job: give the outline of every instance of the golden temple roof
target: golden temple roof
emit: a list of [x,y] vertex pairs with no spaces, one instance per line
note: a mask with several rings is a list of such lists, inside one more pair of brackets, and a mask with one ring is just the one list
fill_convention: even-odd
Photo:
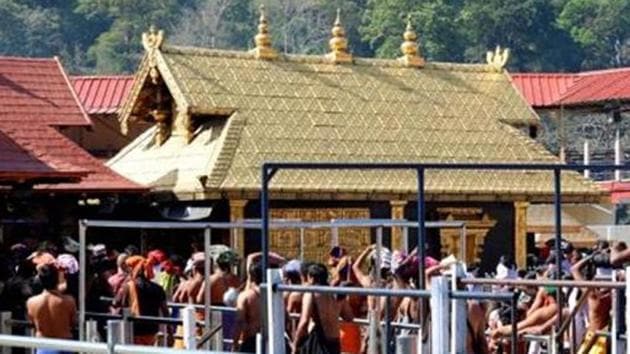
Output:
[[[367,59],[353,57],[350,63],[333,63],[325,56],[281,55],[271,60],[258,60],[254,53],[163,45],[157,50],[148,52],[136,76],[134,87],[121,115],[122,125],[128,124],[144,102],[142,92],[150,85],[149,70],[157,68],[174,100],[177,112],[188,115],[201,133],[191,133],[187,140],[175,133],[161,146],[154,143],[148,131],[109,162],[110,167],[131,179],[159,190],[172,192],[182,199],[212,198],[230,193],[255,198],[260,186],[261,164],[266,161],[283,162],[520,162],[560,163],[557,158],[519,130],[517,126],[537,125],[539,119],[511,83],[507,73],[490,64],[458,64],[427,62],[422,68],[409,66],[399,60]],[[344,171],[280,171],[270,185],[277,197],[330,199],[412,198],[416,191],[415,172],[387,171],[356,172]],[[553,192],[551,173],[480,171],[427,171],[426,183],[428,198],[437,200],[548,200]],[[591,182],[574,173],[563,173],[563,192],[567,199],[598,200],[604,193]]]

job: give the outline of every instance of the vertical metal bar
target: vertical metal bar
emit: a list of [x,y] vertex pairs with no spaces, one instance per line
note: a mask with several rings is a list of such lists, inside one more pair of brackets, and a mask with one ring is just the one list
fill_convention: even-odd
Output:
[[[561,246],[562,236],[562,223],[561,178],[561,168],[554,168],[554,194],[555,228],[555,242],[556,264],[555,280],[561,280],[562,264],[562,258],[563,258]],[[562,311],[563,305],[562,288],[558,287],[556,291],[556,299],[558,306],[558,311],[556,328],[556,332],[558,332],[562,323]],[[558,353],[562,352],[562,341],[557,339],[556,343],[558,347]]]
[[460,261],[466,263],[467,263],[467,239],[466,226],[467,225],[463,224],[460,231],[461,243],[461,256]]
[[285,354],[285,343],[284,339],[285,329],[285,308],[282,293],[275,290],[274,286],[282,283],[281,271],[278,269],[268,269],[268,285],[265,290],[267,303],[267,329],[269,332],[269,337],[268,352],[276,354]]
[[625,291],[625,327],[626,335],[625,350],[626,354],[630,354],[630,301],[627,300],[630,299],[630,276],[627,275],[630,274],[630,267],[626,267],[625,272],[626,275],[625,280],[626,284]]
[[517,302],[518,292],[514,292],[512,298],[510,302],[511,308],[511,323],[512,327],[511,336],[511,353],[518,353],[517,349],[518,347],[517,319],[516,315],[517,307]]
[[[261,228],[262,276],[262,283],[267,283],[267,271],[269,259],[269,212],[268,189],[270,174],[266,164],[263,164],[262,169],[262,174],[261,178],[262,182],[261,197]],[[260,353],[265,354],[267,351],[267,341],[268,339],[266,325],[266,308],[262,302],[261,307],[262,316],[261,317],[261,339],[262,343],[259,347]]]
[[109,354],[115,354],[115,346],[121,342],[121,329],[122,325],[120,320],[107,320],[107,349]]
[[[212,313],[211,312],[211,287],[210,282],[212,257],[210,256],[211,248],[211,230],[209,226],[204,229],[204,250],[205,254],[204,271],[204,281],[205,285],[204,290],[204,323],[205,327],[204,330],[206,334],[210,332],[212,323],[211,320]],[[210,349],[210,340],[207,340],[204,345],[207,351]]]
[[382,351],[387,354],[392,354],[391,347],[391,317],[391,310],[390,297],[388,296],[384,299],[386,300],[385,307],[384,320],[385,318],[385,335],[384,346],[386,350]]
[[86,257],[86,235],[87,227],[82,219],[79,222],[79,241],[80,245],[79,256],[79,319],[79,340],[84,341],[85,339],[85,323],[86,301],[86,264],[87,266]]
[[615,354],[619,353],[619,344],[618,340],[619,336],[618,319],[618,313],[619,309],[618,304],[618,294],[616,289],[611,289],[612,303],[611,330],[610,328],[611,336],[611,354]]
[[430,301],[432,310],[431,317],[431,335],[432,339],[431,343],[431,354],[449,354],[449,327],[448,323],[449,319],[449,287],[446,279],[442,276],[436,276],[431,279],[431,296]]
[[409,239],[408,232],[409,230],[407,226],[403,226],[405,227],[402,227],[403,246],[403,248],[405,253],[408,254],[410,253],[409,244]]
[[[467,301],[465,300],[452,299],[451,302],[451,344],[450,342],[451,353],[460,354],[465,354],[466,350],[467,334],[468,336],[467,319],[468,315],[467,310]],[[457,291],[459,287],[459,279],[465,276],[465,272],[461,263],[456,263],[451,266],[451,272],[452,276],[451,281],[451,291]]]
[[305,230],[302,226],[302,228],[300,228],[300,261],[304,262],[304,250],[305,234]]
[[[332,228],[331,247],[339,246],[339,228],[335,226],[333,227]],[[334,223],[334,220],[331,221]]]
[[196,315],[194,307],[190,305],[182,309],[183,314],[182,318],[183,336],[183,340],[185,349],[190,350],[197,350],[196,325]]
[[383,253],[382,254],[383,231],[383,227],[377,227],[376,232],[376,248],[375,253],[376,251],[375,268],[376,272],[375,273],[375,278],[377,286],[380,286],[381,276],[381,268]]
[[[423,167],[418,167],[417,172],[417,219],[418,225],[417,242],[419,261],[419,272],[418,287],[421,291],[426,288],[425,283],[425,260],[426,256],[425,243],[426,239],[425,220],[425,198],[424,183],[425,171]],[[422,298],[419,299],[419,318],[420,328],[418,331],[417,352],[420,354],[424,353],[423,341],[425,320],[425,300]]]

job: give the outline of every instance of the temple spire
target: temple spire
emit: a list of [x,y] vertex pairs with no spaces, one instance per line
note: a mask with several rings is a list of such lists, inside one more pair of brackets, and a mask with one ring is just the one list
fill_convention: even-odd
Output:
[[271,60],[277,58],[278,54],[272,47],[271,37],[269,33],[269,28],[268,23],[265,12],[265,7],[261,3],[260,8],[260,15],[258,28],[258,32],[255,37],[255,41],[256,47],[252,51],[257,59]]
[[332,37],[329,42],[329,44],[331,51],[327,56],[329,59],[335,63],[347,63],[352,62],[352,55],[348,53],[348,42],[345,36],[345,31],[341,23],[340,9],[337,9],[337,14],[335,22],[331,32],[332,33]]
[[403,35],[404,40],[400,48],[403,55],[399,59],[405,66],[416,67],[423,67],[426,61],[419,54],[419,52],[417,40],[417,36],[412,26],[411,22],[411,18],[410,14],[407,18],[407,24],[406,29]]

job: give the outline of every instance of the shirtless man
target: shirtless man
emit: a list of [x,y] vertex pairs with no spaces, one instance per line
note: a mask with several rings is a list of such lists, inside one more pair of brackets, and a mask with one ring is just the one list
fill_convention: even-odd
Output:
[[[224,306],[223,298],[225,293],[231,288],[238,289],[241,283],[240,280],[236,275],[232,273],[232,266],[238,264],[237,258],[238,256],[233,251],[229,250],[222,253],[218,256],[213,274],[210,277],[211,305]],[[206,283],[204,281],[200,291],[198,292],[197,299],[197,303],[202,303],[205,295],[205,289]]]
[[[539,290],[531,307],[527,312],[525,319],[517,323],[517,330],[519,335],[526,334],[533,334],[538,335],[546,333],[553,325],[557,320],[557,315],[558,307],[555,298],[555,292],[557,289],[548,287],[544,287]],[[494,341],[510,335],[512,331],[512,325],[508,324],[493,330],[491,336]]]
[[[201,291],[204,280],[204,267],[205,262],[202,260],[194,260],[192,268],[192,274],[191,278],[181,283],[173,296],[173,301],[180,303],[194,303],[199,304],[203,303],[203,291]],[[201,294],[201,301],[199,298],[199,294]]]
[[[74,300],[71,296],[60,293],[57,289],[59,278],[58,272],[54,265],[50,264],[46,264],[38,268],[38,278],[44,290],[41,294],[32,297],[28,299],[27,303],[28,319],[34,323],[37,337],[68,339],[72,337],[72,329],[76,322],[76,305]],[[52,350],[38,349],[36,354],[60,354],[65,352]]]
[[256,353],[256,337],[261,328],[261,317],[260,309],[261,295],[259,286],[262,280],[262,266],[260,262],[253,262],[249,264],[248,273],[248,282],[249,286],[242,292],[238,296],[236,309],[237,315],[232,351],[236,352],[251,353]]
[[[599,353],[602,348],[606,349],[607,342],[605,337],[600,337],[595,334],[599,331],[605,330],[610,321],[610,313],[612,306],[612,298],[610,289],[583,288],[582,291],[587,293],[588,323],[587,331],[583,341],[577,353],[579,354],[594,353]],[[571,273],[576,281],[587,280],[582,272],[585,266],[590,262],[594,255],[591,255],[575,263],[571,268]]]
[[[316,348],[325,348],[325,353],[332,354],[340,354],[340,334],[339,317],[341,316],[344,321],[352,321],[353,317],[350,308],[337,301],[333,295],[329,294],[319,294],[305,293],[302,302],[302,310],[300,320],[294,338],[292,349],[293,354],[301,353],[304,354],[317,354],[312,351]],[[328,275],[326,267],[321,264],[313,264],[308,268],[306,284],[317,286],[328,286]],[[312,329],[308,332],[309,324],[313,323]]]

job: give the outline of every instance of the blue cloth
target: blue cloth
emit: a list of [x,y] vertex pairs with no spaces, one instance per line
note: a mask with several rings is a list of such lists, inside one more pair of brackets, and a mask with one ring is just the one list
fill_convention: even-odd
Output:
[[70,352],[46,349],[37,349],[36,352],[36,354],[74,354]]

